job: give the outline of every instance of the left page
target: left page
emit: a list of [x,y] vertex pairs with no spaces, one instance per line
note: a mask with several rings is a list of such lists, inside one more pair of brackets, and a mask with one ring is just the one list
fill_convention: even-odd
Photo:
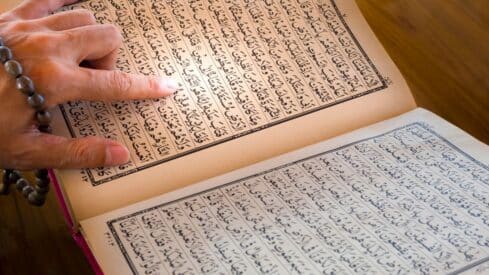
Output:
[[183,273],[246,274],[456,274],[463,272],[482,274],[489,272],[489,146],[482,144],[465,133],[425,110],[418,109],[404,115],[304,149],[122,209],[81,222],[82,230],[98,262],[107,274]]
[[83,219],[260,161],[399,114],[414,108],[415,104],[403,79],[372,33],[353,1],[204,1],[88,0],[67,8],[85,8],[93,11],[98,22],[115,24],[120,27],[124,40],[117,64],[118,69],[135,73],[172,76],[181,84],[179,90],[170,98],[154,100],[139,100],[128,102],[69,102],[61,106],[55,122],[58,134],[76,137],[96,135],[117,140],[126,144],[131,153],[131,160],[128,164],[110,168],[91,169],[82,171],[59,171],[59,176],[76,218]]

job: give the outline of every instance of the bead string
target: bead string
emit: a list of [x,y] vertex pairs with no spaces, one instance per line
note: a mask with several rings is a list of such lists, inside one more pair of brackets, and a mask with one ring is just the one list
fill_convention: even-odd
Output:
[[[40,94],[36,92],[33,81],[27,76],[23,75],[23,68],[21,64],[13,58],[12,50],[4,45],[4,40],[0,36],[0,61],[4,66],[6,72],[10,75],[15,78],[17,90],[26,95],[28,104],[36,111],[35,115],[38,125],[38,131],[45,133],[52,133],[50,125],[51,119],[51,115],[46,109],[44,105],[45,101],[44,97]],[[50,181],[47,169],[40,169],[35,171],[35,182],[34,186],[26,179],[22,175],[19,171],[11,169],[4,169],[3,172],[2,182],[0,184],[0,194],[5,195],[9,194],[11,184],[15,184],[16,189],[21,192],[31,205],[42,206],[46,200],[46,196],[49,190],[49,185]]]

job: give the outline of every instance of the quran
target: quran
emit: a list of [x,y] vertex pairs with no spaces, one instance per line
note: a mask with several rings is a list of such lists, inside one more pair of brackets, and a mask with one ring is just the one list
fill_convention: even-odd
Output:
[[117,62],[117,69],[128,72],[172,77],[179,81],[179,89],[171,98],[120,102],[69,102],[56,109],[54,128],[57,134],[74,137],[101,136],[123,142],[131,151],[131,161],[125,165],[95,169],[54,171],[55,186],[75,238],[83,248],[97,273],[116,274],[485,274],[489,271],[489,147],[426,110],[417,107],[403,78],[378,41],[352,0],[246,0],[179,1],[149,0],[87,0],[64,9],[84,8],[93,11],[98,22],[118,25],[125,40]]

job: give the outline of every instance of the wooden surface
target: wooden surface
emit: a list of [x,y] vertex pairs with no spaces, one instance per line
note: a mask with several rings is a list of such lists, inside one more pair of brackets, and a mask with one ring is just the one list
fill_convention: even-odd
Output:
[[407,81],[415,97],[417,104],[432,111],[489,145],[489,1],[485,0],[378,0],[374,1],[358,0],[357,2],[368,22]]
[[[489,141],[489,0],[382,0],[376,1],[358,0],[358,4],[374,31],[405,77],[414,94],[419,105],[433,111],[488,144]],[[0,198],[0,274],[91,274],[90,268],[69,234],[54,196],[54,192],[50,192],[47,204],[42,209],[30,207],[18,194]]]

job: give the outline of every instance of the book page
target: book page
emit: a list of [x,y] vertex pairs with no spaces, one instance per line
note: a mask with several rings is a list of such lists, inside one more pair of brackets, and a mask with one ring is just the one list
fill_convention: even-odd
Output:
[[120,70],[151,75],[168,75],[178,80],[180,87],[172,98],[126,102],[70,102],[61,106],[56,121],[57,133],[75,137],[98,135],[124,142],[131,152],[131,160],[127,165],[81,171],[62,171],[58,173],[77,218],[85,218],[257,162],[393,116],[414,108],[414,101],[403,79],[374,36],[353,1],[191,1],[135,1],[89,0],[71,7],[91,9],[99,22],[117,24],[121,29],[125,41],[117,65]]
[[81,222],[82,229],[102,269],[110,274],[141,273],[197,273],[338,274],[447,274],[470,270],[474,273],[487,274],[489,257],[489,147],[425,110],[417,109],[399,117],[312,146],[131,206]]

